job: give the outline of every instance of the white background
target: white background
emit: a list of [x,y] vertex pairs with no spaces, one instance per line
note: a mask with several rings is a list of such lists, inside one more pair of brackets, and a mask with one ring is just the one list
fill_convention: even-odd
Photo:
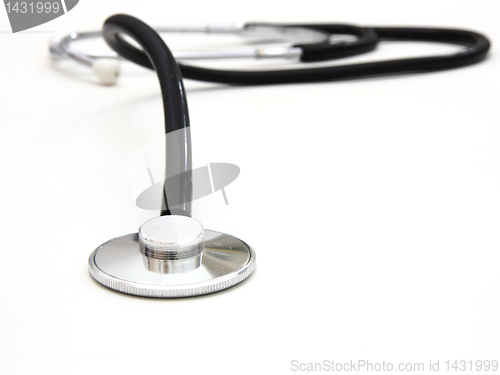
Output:
[[[290,373],[292,359],[301,362],[368,360],[375,362],[421,362],[454,360],[500,359],[499,247],[500,193],[499,65],[496,44],[500,40],[499,1],[318,1],[296,2],[270,1],[82,1],[67,15],[26,32],[12,35],[4,10],[0,11],[0,111],[0,374],[124,374],[151,371],[162,374],[207,373],[227,374]],[[191,120],[195,168],[210,162],[231,162],[241,167],[241,176],[226,189],[230,205],[225,207],[220,192],[195,202],[193,216],[207,228],[227,232],[248,242],[257,251],[257,271],[245,283],[218,294],[186,299],[164,300],[133,297],[110,291],[94,282],[87,272],[87,257],[97,246],[111,238],[133,231],[156,213],[137,209],[131,189],[128,159],[137,148],[164,131],[157,78],[148,71],[123,63],[123,76],[116,87],[103,87],[89,70],[72,62],[54,64],[47,54],[48,39],[56,33],[99,28],[108,15],[130,13],[151,24],[253,21],[286,22],[342,22],[363,25],[407,25],[470,28],[487,34],[494,43],[488,59],[481,64],[451,71],[339,82],[258,87],[231,87],[186,81]],[[455,47],[387,42],[375,54],[350,61],[448,52]]]

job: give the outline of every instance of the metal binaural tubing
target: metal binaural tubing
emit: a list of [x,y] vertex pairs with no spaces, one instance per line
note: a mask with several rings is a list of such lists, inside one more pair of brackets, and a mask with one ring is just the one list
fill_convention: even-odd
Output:
[[[172,51],[173,56],[179,60],[204,60],[227,59],[249,58],[258,59],[281,58],[285,59],[292,58],[300,58],[302,53],[302,49],[298,47],[266,47],[262,48],[243,48],[223,50],[203,51],[192,51],[184,50]],[[79,52],[69,48],[66,54],[68,55],[72,54],[72,59],[85,59],[86,61],[78,60],[78,61],[88,65],[87,61],[94,61],[99,58],[110,58],[123,59],[113,51],[105,51],[97,53],[87,52],[85,53]]]
[[[163,26],[154,28],[157,33],[193,33],[216,34],[230,34],[248,38],[256,38],[260,40],[273,40],[290,43],[327,42],[329,35],[324,32],[307,28],[278,25],[260,24],[250,24],[209,25],[193,26]],[[262,58],[295,58],[301,56],[302,50],[291,45],[277,47],[261,48],[252,47],[205,51],[172,51],[175,58],[184,60],[203,59]],[[60,57],[67,57],[90,67],[97,58],[121,58],[115,51],[108,51],[96,53],[74,50],[70,44],[83,40],[102,37],[101,31],[92,31],[88,32],[72,32],[58,41],[51,44],[49,50],[52,55]]]

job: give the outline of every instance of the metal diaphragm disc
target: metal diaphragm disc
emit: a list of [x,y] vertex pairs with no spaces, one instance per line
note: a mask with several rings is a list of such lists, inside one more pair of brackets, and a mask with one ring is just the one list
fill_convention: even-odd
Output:
[[248,277],[255,268],[256,255],[252,248],[242,241],[230,235],[205,229],[203,240],[204,249],[201,254],[201,259],[197,268],[186,272],[172,273],[162,272],[163,268],[156,266],[151,268],[150,261],[140,250],[140,243],[138,233],[134,233],[112,239],[98,247],[91,255],[89,259],[89,270],[94,279],[104,286],[120,292],[139,296],[169,298],[194,296],[212,293],[234,286]]

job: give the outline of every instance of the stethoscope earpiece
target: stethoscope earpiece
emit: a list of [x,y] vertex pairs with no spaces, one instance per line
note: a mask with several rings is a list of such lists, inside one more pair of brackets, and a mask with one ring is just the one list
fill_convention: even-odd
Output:
[[115,85],[119,77],[120,73],[120,63],[118,59],[114,58],[97,58],[92,64],[92,69],[94,73],[98,76],[102,84],[109,86]]

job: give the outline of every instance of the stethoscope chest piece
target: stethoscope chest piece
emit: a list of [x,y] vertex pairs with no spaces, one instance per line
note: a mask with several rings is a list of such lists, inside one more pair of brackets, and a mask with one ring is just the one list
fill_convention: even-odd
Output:
[[249,276],[255,268],[255,253],[245,242],[227,234],[205,229],[197,220],[185,216],[169,215],[151,219],[142,225],[138,233],[134,233],[115,238],[99,246],[89,257],[89,270],[94,279],[104,286],[117,291],[138,296],[169,298],[196,296],[216,292],[238,284]]

